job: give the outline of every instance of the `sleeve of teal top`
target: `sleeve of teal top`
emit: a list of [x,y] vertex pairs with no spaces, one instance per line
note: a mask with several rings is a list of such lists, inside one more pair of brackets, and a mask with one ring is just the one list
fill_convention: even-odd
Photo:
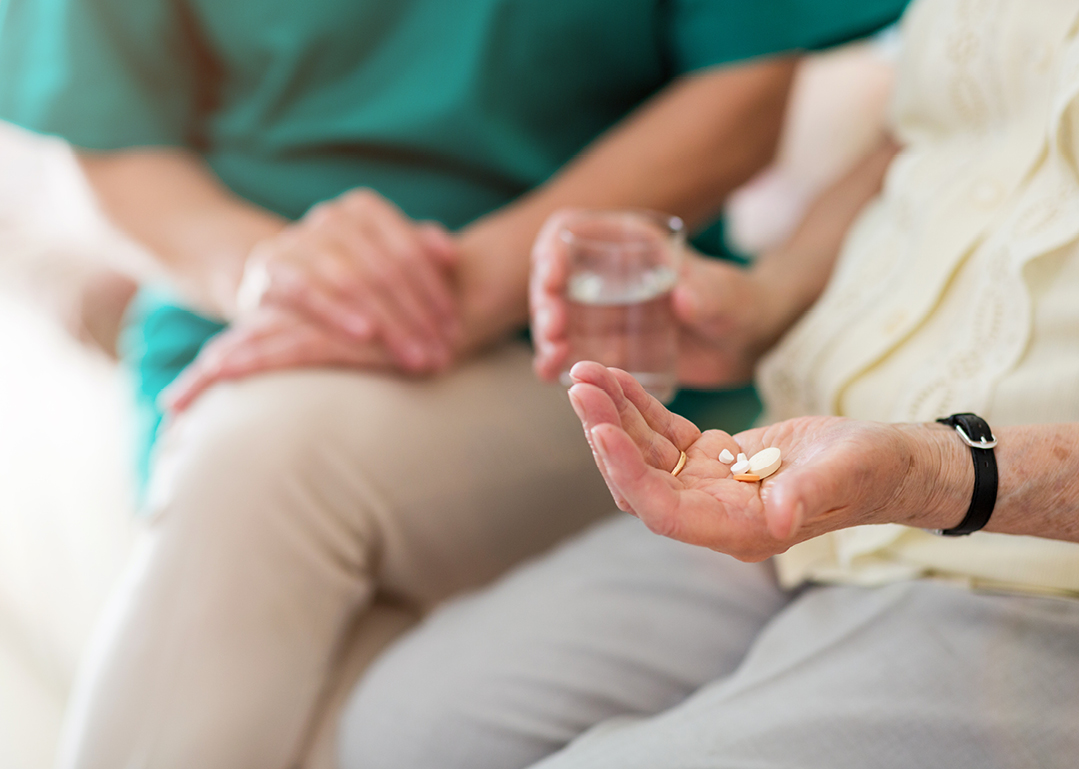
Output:
[[180,13],[181,4],[167,0],[0,0],[0,118],[37,131],[60,135],[79,146],[100,150],[142,145],[180,145],[190,143],[196,121],[195,54]]
[[897,20],[910,0],[666,0],[667,39],[671,64],[675,73],[684,73],[723,63],[788,51],[817,50],[866,36]]

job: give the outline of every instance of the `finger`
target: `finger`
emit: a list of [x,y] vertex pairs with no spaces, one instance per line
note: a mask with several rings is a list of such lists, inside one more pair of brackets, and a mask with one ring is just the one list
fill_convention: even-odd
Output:
[[601,424],[591,430],[596,450],[605,467],[610,487],[623,497],[631,511],[655,533],[676,540],[728,553],[744,561],[762,561],[781,549],[766,532],[762,531],[753,515],[732,515],[724,503],[711,494],[701,490],[687,488],[683,480],[647,464],[629,435],[613,425]]
[[275,317],[259,317],[256,322],[232,327],[215,337],[203,347],[196,358],[157,398],[163,411],[178,414],[190,407],[205,391],[223,378],[222,373],[223,365],[238,349],[256,342],[263,337],[277,332],[280,325]]
[[342,294],[344,287],[349,285],[354,278],[342,265],[340,256],[334,253],[332,244],[323,243],[318,253],[306,253],[307,269],[301,268],[296,260],[277,260],[266,267],[271,280],[263,298],[263,304],[281,306],[300,312],[317,322],[335,329],[347,338],[363,341],[371,340],[377,331],[374,319],[354,302],[348,301]]
[[311,318],[336,329],[348,338],[366,341],[374,335],[374,327],[370,317],[341,297],[340,285],[347,282],[351,276],[340,269],[333,271],[333,267],[342,261],[334,243],[318,231],[299,233],[296,228],[290,228],[272,241],[255,249],[247,261],[245,280],[250,277],[256,284],[257,292],[249,292],[247,310],[242,316],[248,317],[262,307],[278,306],[301,312]]
[[670,411],[657,399],[646,391],[633,376],[620,369],[612,369],[612,373],[618,381],[625,396],[636,408],[652,430],[664,436],[677,447],[684,449],[697,440],[701,435],[700,429],[690,421]]
[[362,366],[368,368],[384,366],[388,359],[377,354],[377,348],[346,343],[318,328],[299,323],[293,326],[282,328],[274,333],[258,336],[245,343],[232,346],[218,366],[215,375],[215,381],[245,378],[259,373],[313,366]]
[[533,325],[532,331],[538,354],[535,365],[538,374],[544,379],[553,380],[562,372],[568,358],[566,293],[569,267],[566,245],[561,236],[564,226],[578,213],[572,209],[556,213],[549,218],[538,235],[532,249],[529,291]]
[[235,350],[220,366],[220,377],[224,379],[240,379],[259,373],[303,367],[317,363],[330,364],[335,358],[331,351],[333,344],[326,335],[314,333],[305,328],[301,328],[262,338]]
[[533,367],[537,377],[544,381],[553,382],[559,380],[569,358],[570,348],[567,342],[553,343],[548,342],[536,350],[533,362]]
[[615,495],[622,498],[632,512],[643,520],[652,530],[668,537],[677,525],[674,520],[678,505],[676,486],[681,486],[680,482],[668,472],[649,465],[633,440],[626,432],[611,424],[601,424],[591,429],[591,435],[598,454],[605,467],[609,485]]
[[197,360],[187,367],[160,395],[158,399],[163,411],[173,414],[180,414],[186,410],[210,387],[220,379],[219,372],[219,365],[216,361],[210,362]]
[[834,475],[827,466],[815,464],[800,467],[796,465],[773,477],[771,483],[762,493],[768,530],[777,540],[785,542],[795,538],[808,518],[822,515],[833,506],[836,496],[830,480]]
[[349,196],[345,202],[346,208],[354,213],[354,222],[368,237],[388,261],[384,264],[386,281],[404,307],[415,315],[415,321],[437,336],[452,326],[457,320],[456,301],[447,276],[427,251],[425,239],[420,237],[418,228],[392,203],[373,192],[363,191]]
[[357,191],[347,195],[344,200],[315,207],[304,219],[302,225],[309,238],[315,237],[328,245],[328,250],[344,255],[350,277],[336,286],[353,305],[364,301],[372,307],[361,305],[379,317],[380,328],[387,343],[393,346],[405,369],[421,369],[429,367],[433,359],[449,357],[449,345],[442,337],[433,310],[425,307],[403,287],[406,283],[401,268],[382,246],[375,242],[365,220],[381,214],[387,204],[370,191]]
[[555,381],[563,371],[569,358],[570,350],[566,330],[566,307],[563,301],[541,303],[534,307],[532,314],[532,336],[535,347],[534,367],[538,376],[547,381]]
[[[651,464],[657,467],[673,467],[678,460],[682,450],[690,445],[691,441],[676,445],[672,440],[652,429],[635,405],[625,394],[620,380],[615,373],[616,369],[609,369],[593,362],[586,362],[575,365],[570,373],[573,381],[593,384],[606,392],[618,411],[620,427],[628,433]],[[636,382],[630,378],[633,387],[639,387]]]
[[437,329],[439,324],[434,315],[423,307],[421,302],[407,285],[403,282],[398,269],[380,248],[362,236],[355,236],[352,243],[352,253],[356,264],[365,272],[367,289],[366,298],[379,318],[383,339],[399,361],[408,369],[417,371],[440,366],[448,362],[450,354],[449,340]]
[[687,255],[683,262],[679,281],[672,293],[672,308],[676,317],[681,324],[692,328],[700,322],[705,303],[702,299],[710,295],[705,287],[712,288],[709,272],[702,274],[694,257]]
[[401,306],[386,285],[389,278],[386,271],[384,254],[380,254],[364,233],[341,228],[327,229],[326,236],[332,237],[337,247],[347,254],[345,270],[349,271],[350,279],[341,281],[341,289],[348,292],[347,299],[351,304],[361,306],[369,313],[386,346],[399,366],[405,370],[417,373],[440,368],[448,364],[450,357],[450,350],[447,343],[415,323],[414,319]]
[[531,252],[531,264],[532,268],[530,284],[530,290],[537,294],[549,294],[560,295],[565,291],[568,274],[568,253],[565,242],[561,236],[564,227],[577,212],[572,210],[556,213],[549,218],[537,236]]
[[725,314],[734,304],[733,279],[743,277],[745,269],[720,260],[689,254],[683,262],[680,278],[672,297],[675,315],[682,324],[691,328],[712,325],[717,318]]
[[161,393],[158,398],[158,405],[164,413],[179,414],[186,410],[210,384],[210,380],[202,375],[201,367],[194,365],[188,368]]
[[597,424],[610,422],[617,419],[617,412],[613,404],[604,392],[591,385],[579,384],[572,387],[568,393],[572,407],[583,425],[586,439],[592,452],[594,460],[610,490],[616,504],[620,510],[632,513],[628,503],[617,490],[611,480],[605,463],[596,449],[592,436],[591,428]]
[[396,260],[397,274],[403,283],[402,290],[410,292],[416,304],[425,314],[430,316],[435,332],[448,337],[448,331],[457,329],[458,317],[456,297],[448,275],[433,253],[428,250],[425,239],[419,235],[419,230],[396,209],[388,204],[385,215],[366,220],[366,225],[374,241]]

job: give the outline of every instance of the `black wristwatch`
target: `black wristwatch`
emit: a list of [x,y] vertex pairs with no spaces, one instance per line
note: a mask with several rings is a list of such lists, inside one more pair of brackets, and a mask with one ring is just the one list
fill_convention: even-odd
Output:
[[954,428],[962,440],[971,450],[975,473],[972,500],[966,516],[956,527],[934,532],[943,536],[964,536],[984,528],[990,519],[995,506],[998,488],[998,472],[994,451],[997,441],[988,423],[980,417],[971,413],[959,413],[936,421]]

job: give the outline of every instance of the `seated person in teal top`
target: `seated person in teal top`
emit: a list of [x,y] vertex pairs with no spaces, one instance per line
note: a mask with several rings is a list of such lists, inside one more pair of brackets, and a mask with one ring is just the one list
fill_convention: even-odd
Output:
[[[514,337],[525,325],[529,247],[546,216],[564,206],[650,208],[674,212],[700,230],[716,217],[728,192],[768,162],[774,149],[795,57],[754,58],[832,45],[873,31],[898,17],[905,0],[788,0],[756,4],[729,0],[308,0],[183,0],[9,0],[0,7],[0,118],[71,140],[109,215],[151,251],[173,279],[145,291],[131,308],[123,344],[146,414],[147,446],[156,438],[145,504],[151,522],[146,551],[124,581],[91,660],[67,730],[73,765],[287,766],[318,740],[339,688],[389,633],[394,606],[418,611],[457,590],[477,585],[609,509],[564,396],[531,380],[527,350]],[[425,426],[420,445],[401,421]],[[159,426],[162,394],[172,411]]]

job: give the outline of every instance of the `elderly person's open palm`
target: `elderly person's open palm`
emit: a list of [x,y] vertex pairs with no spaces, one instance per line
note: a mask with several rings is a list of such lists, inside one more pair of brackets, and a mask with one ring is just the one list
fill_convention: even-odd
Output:
[[[927,502],[927,488],[922,484],[918,456],[923,444],[914,436],[925,427],[866,422],[826,416],[799,418],[732,436],[718,430],[700,431],[691,422],[668,411],[625,372],[588,362],[573,367],[570,398],[582,422],[597,462],[620,508],[641,518],[656,533],[728,553],[743,560],[763,560],[799,542],[826,532],[856,525],[901,520]],[[734,481],[731,466],[718,460],[722,450],[749,455],[768,447],[780,448],[784,460],[779,472],[759,482]],[[671,472],[677,465],[683,450],[688,459],[676,478]]]

